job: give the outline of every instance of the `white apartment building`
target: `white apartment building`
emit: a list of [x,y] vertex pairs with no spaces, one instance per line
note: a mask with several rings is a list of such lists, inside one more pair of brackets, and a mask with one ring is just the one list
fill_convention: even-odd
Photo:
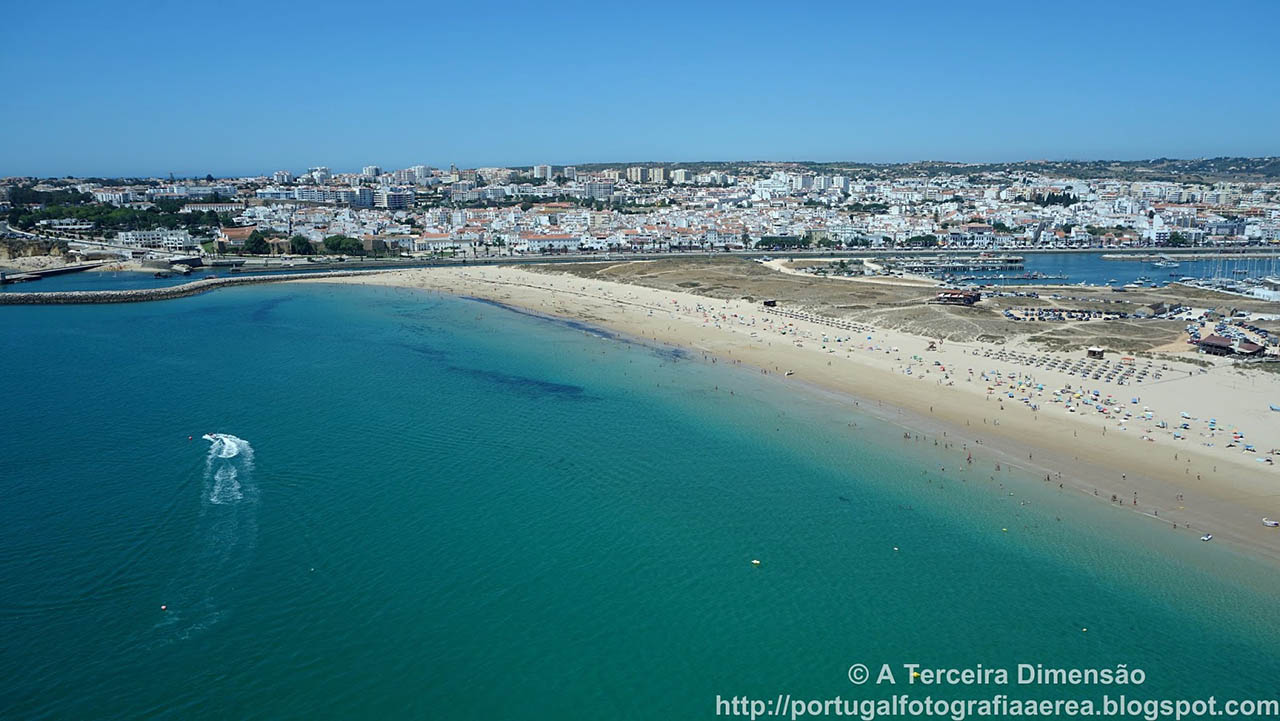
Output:
[[647,169],[639,166],[628,167],[626,171],[626,180],[631,183],[642,183],[646,181],[647,175]]
[[259,189],[255,192],[255,197],[262,199],[282,200],[295,199],[295,190],[275,187],[269,188]]
[[383,189],[374,192],[374,206],[379,208],[396,209],[406,209],[411,208],[414,200],[414,193],[410,191]]
[[376,165],[367,165],[362,170],[362,175],[368,178],[376,178],[382,174],[382,169]]
[[172,251],[180,251],[193,248],[197,245],[190,235],[187,230],[165,230],[130,231],[123,231],[117,234],[115,240],[117,244],[130,247],[162,249]]
[[778,197],[784,197],[790,193],[792,186],[792,180],[784,173],[775,173],[768,179],[757,180],[753,185],[754,196],[760,199],[767,200]]
[[343,204],[355,207],[373,207],[373,189],[361,187],[357,188],[325,187],[317,188],[301,187],[294,190],[294,199],[302,201],[325,203]]
[[552,179],[552,166],[548,165],[535,165],[533,168],[533,177],[536,179]]
[[586,196],[593,199],[607,200],[612,196],[615,188],[614,183],[605,181],[606,182],[587,182],[585,188]]
[[179,213],[187,213],[213,211],[219,213],[235,213],[243,210],[244,204],[237,202],[230,202],[228,203],[187,203],[180,209]]
[[133,201],[133,193],[128,190],[95,190],[92,194],[95,200],[100,203],[106,203],[118,206],[122,206]]
[[209,198],[215,195],[225,198],[234,198],[237,192],[235,186],[225,185],[171,185],[160,188],[154,188],[147,191],[147,198],[152,200],[160,198]]

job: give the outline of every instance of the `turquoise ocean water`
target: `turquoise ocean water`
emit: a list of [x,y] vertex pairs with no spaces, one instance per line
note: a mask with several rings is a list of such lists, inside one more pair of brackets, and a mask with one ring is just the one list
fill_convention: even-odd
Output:
[[[0,374],[4,412],[0,454],[0,719],[712,718],[717,695],[885,697],[889,694],[1095,698],[1108,691],[1146,698],[1274,698],[1280,673],[1274,568],[1015,473],[965,469],[961,451],[903,438],[903,429],[871,412],[771,377],[472,300],[395,289],[262,285],[162,303],[111,306],[0,308]],[[1145,669],[1146,683],[1130,690],[1029,687],[942,689],[850,685],[848,666],[917,663],[933,666],[1116,666]]]

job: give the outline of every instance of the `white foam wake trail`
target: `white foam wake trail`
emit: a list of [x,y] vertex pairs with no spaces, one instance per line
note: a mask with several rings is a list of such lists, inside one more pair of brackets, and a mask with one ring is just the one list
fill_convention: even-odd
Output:
[[212,433],[202,436],[211,443],[206,456],[195,540],[183,564],[180,577],[175,578],[162,601],[167,607],[159,626],[169,641],[187,639],[213,625],[226,614],[225,596],[235,588],[239,576],[252,560],[257,538],[257,509],[258,493],[254,471],[254,450],[248,441],[230,434]]
[[245,499],[245,488],[243,484],[248,480],[253,469],[254,451],[249,442],[230,434],[212,433],[203,436],[211,443],[206,460],[205,483],[207,487],[206,498],[210,503],[219,504],[235,503]]

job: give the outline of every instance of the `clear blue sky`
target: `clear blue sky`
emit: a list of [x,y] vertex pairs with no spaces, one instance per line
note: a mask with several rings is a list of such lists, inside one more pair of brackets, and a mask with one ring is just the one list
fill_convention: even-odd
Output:
[[1280,1],[1048,2],[670,2],[239,2],[225,2],[26,2],[9,5],[0,28],[0,66],[9,82],[0,119],[0,175],[240,174],[323,165],[346,171],[371,163],[393,168],[416,164],[474,166],[549,163],[758,159],[898,161],[1134,158],[1280,154]]

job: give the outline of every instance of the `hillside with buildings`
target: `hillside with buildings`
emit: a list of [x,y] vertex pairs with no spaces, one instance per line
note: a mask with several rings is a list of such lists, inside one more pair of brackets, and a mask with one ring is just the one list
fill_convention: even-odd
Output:
[[[392,170],[370,165],[357,172],[337,172],[323,166],[244,177],[185,181],[11,178],[1,181],[9,234],[97,243],[141,250],[270,253],[347,252],[483,256],[509,254],[806,248],[921,248],[962,249],[1238,247],[1280,241],[1280,185],[1275,158],[1180,161],[985,164],[917,163],[890,166],[829,163],[712,163],[461,168],[418,165]],[[1212,174],[1232,176],[1232,180],[1206,180]]]

